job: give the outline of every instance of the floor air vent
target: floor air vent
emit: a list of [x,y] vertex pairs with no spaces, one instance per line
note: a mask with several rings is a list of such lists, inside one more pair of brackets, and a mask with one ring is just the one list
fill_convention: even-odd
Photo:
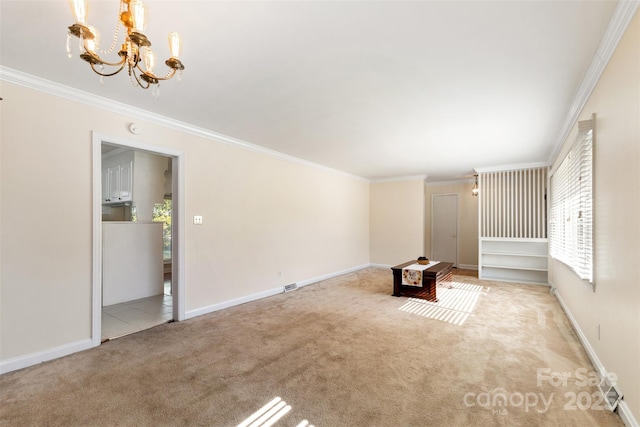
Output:
[[602,380],[598,387],[604,398],[608,408],[613,411],[617,408],[618,404],[622,399],[622,395],[616,383],[611,380],[607,375]]
[[296,283],[292,283],[284,286],[284,291],[285,293],[291,291],[296,290],[298,287]]

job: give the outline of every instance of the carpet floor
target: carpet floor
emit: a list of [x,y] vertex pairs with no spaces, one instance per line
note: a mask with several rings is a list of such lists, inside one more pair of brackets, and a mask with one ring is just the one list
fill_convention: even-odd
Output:
[[107,342],[96,348],[0,376],[0,426],[250,426],[255,427],[326,426],[624,426],[618,415],[607,410],[597,392],[595,373],[570,324],[548,287],[483,281],[470,276],[455,275],[452,289],[438,288],[438,304],[391,295],[393,278],[389,269],[367,268],[289,292],[180,322],[167,324]]

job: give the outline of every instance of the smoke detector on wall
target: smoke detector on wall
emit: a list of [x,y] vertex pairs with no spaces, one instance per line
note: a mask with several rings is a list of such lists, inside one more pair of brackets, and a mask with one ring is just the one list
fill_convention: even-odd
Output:
[[136,135],[140,134],[141,130],[139,125],[135,123],[131,123],[128,128],[131,133]]

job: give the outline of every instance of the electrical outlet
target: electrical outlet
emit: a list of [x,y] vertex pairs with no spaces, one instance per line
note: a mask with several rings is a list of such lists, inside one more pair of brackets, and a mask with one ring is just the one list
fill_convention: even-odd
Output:
[[282,275],[281,271],[277,271],[277,278],[281,278],[282,276]]
[[601,330],[600,324],[598,324],[597,327],[597,334],[598,340],[600,340],[601,332],[600,334]]
[[197,225],[199,225],[203,224],[203,217],[200,215],[195,215],[193,218],[193,223]]

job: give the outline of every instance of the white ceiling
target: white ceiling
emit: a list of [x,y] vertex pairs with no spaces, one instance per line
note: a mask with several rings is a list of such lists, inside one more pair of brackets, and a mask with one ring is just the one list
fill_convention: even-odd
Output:
[[[166,33],[179,30],[185,40],[181,58],[186,67],[182,81],[162,82],[159,100],[146,91],[132,87],[125,72],[99,83],[99,79],[79,57],[76,42],[72,60],[65,55],[66,28],[75,22],[66,0],[1,1],[0,59],[2,66],[118,101],[224,135],[372,180],[425,174],[433,181],[471,177],[475,168],[549,161],[572,101],[592,61],[615,8],[615,1],[350,1],[146,1],[149,22],[146,33],[160,58],[168,57]],[[109,46],[119,2],[90,0],[88,23],[102,31],[102,47]]]

